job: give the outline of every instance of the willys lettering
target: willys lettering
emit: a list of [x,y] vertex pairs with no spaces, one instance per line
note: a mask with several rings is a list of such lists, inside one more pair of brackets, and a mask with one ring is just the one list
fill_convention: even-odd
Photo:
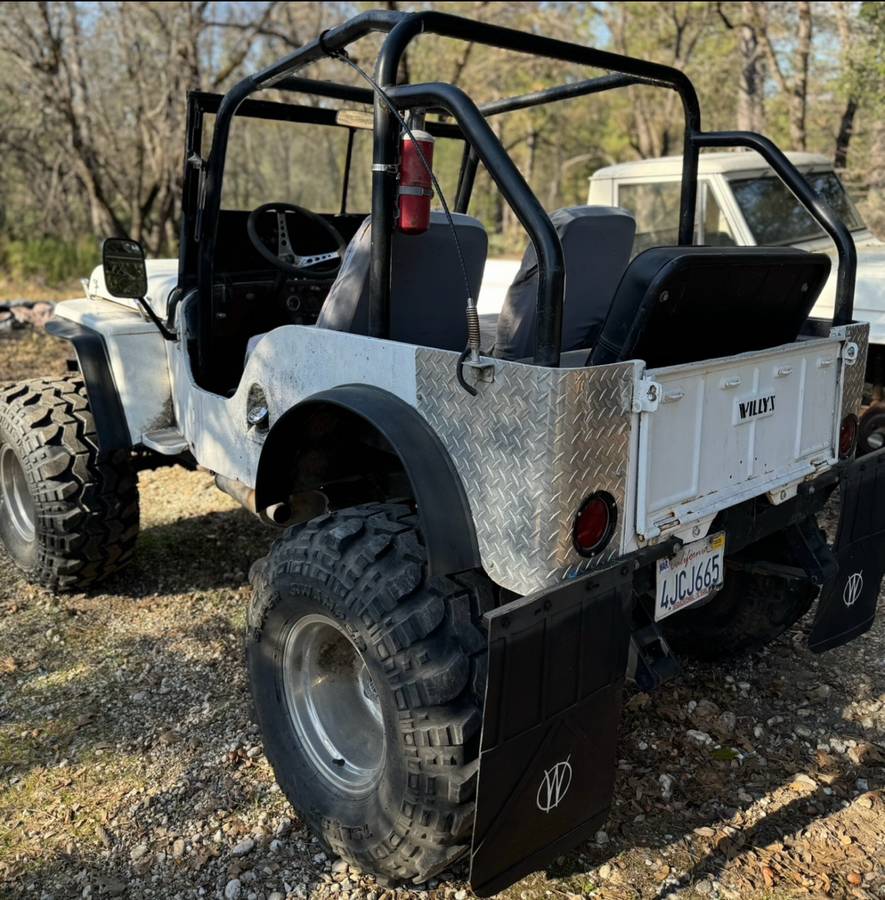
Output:
[[755,418],[772,414],[775,412],[775,402],[776,398],[775,394],[768,395],[745,400],[736,401],[738,415],[736,421],[743,422]]

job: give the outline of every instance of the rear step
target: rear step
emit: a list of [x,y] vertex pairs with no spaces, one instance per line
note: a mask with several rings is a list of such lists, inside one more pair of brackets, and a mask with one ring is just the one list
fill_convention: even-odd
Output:
[[178,455],[188,450],[189,446],[185,437],[173,426],[155,430],[142,435],[141,443],[147,448],[163,455]]

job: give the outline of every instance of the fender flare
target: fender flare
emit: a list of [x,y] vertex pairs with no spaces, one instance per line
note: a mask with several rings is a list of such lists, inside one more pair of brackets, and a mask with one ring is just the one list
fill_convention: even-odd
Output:
[[46,323],[45,330],[53,336],[72,344],[77,357],[79,368],[84,380],[89,405],[94,419],[100,451],[105,454],[121,449],[130,450],[132,446],[124,409],[115,383],[103,337],[97,332],[67,319],[53,318]]
[[299,421],[319,407],[334,407],[354,414],[379,432],[399,458],[413,491],[428,558],[428,573],[439,576],[478,568],[481,564],[471,511],[461,480],[444,446],[423,417],[411,406],[390,392],[373,386],[352,384],[337,387],[315,394],[298,403],[281,416],[268,433],[258,465],[255,488],[256,509],[262,509],[280,499],[275,493],[277,483],[276,475],[291,457],[292,435],[297,435]]

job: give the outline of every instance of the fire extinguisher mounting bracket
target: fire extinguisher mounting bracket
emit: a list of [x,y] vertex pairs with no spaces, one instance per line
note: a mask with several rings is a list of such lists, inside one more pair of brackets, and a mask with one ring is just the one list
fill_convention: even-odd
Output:
[[407,195],[429,197],[433,196],[433,189],[419,186],[409,185],[401,185],[398,190],[400,195]]

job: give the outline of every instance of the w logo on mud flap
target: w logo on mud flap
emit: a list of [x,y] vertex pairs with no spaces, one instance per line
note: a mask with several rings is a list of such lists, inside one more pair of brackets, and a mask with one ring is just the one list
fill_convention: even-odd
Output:
[[569,756],[565,760],[546,770],[539,786],[536,799],[538,808],[543,812],[548,813],[559,805],[570,787],[572,776],[572,769]]
[[847,580],[843,589],[842,599],[846,607],[851,607],[859,598],[862,592],[864,582],[861,570],[851,575]]

